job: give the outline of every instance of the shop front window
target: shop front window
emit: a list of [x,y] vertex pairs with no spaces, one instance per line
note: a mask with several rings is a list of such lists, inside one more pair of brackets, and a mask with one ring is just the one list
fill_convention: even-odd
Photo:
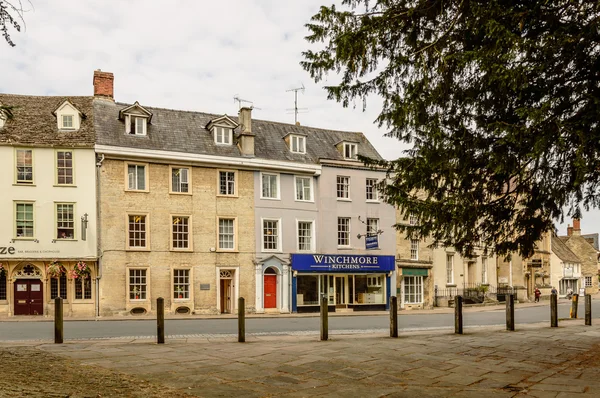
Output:
[[297,276],[297,306],[308,305],[319,305],[319,276]]
[[423,302],[423,276],[404,276],[403,280],[404,284],[404,302],[407,304],[419,304]]

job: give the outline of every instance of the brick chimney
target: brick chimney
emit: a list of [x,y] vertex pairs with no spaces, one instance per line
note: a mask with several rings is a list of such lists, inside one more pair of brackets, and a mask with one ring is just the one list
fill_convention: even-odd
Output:
[[254,142],[255,134],[252,132],[251,123],[252,122],[251,117],[252,108],[248,107],[242,107],[239,111],[240,137],[238,145],[243,156],[247,156],[251,157],[255,156],[254,146]]
[[573,226],[572,228],[570,224],[568,224],[567,229],[567,236],[572,236],[573,232]]
[[94,71],[93,83],[94,89],[94,96],[97,97],[106,98],[114,101],[113,87],[114,85],[114,77],[113,73],[107,72],[103,72],[99,69]]
[[581,236],[580,219],[573,218],[575,219],[573,219],[573,223],[572,234],[575,236]]

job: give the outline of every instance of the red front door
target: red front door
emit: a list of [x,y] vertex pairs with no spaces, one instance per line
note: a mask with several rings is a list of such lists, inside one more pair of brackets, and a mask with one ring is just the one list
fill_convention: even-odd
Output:
[[277,304],[276,288],[277,282],[277,275],[264,275],[264,308],[276,308]]
[[15,298],[14,311],[15,315],[43,315],[43,286],[41,280],[35,280],[21,279],[14,282],[14,294]]

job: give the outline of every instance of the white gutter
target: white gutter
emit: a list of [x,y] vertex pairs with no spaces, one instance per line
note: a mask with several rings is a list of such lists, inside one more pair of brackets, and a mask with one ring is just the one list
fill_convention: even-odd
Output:
[[258,158],[242,158],[189,153],[169,151],[144,149],[127,147],[121,147],[105,145],[95,145],[95,152],[120,158],[145,158],[145,159],[166,161],[172,163],[180,163],[185,162],[227,167],[236,166],[241,169],[264,169],[313,174],[317,176],[321,175],[322,165],[306,164],[283,161],[269,160]]

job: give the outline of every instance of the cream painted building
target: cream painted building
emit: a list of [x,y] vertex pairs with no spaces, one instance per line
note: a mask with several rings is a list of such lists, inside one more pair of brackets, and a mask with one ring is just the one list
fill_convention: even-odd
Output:
[[95,161],[92,104],[92,97],[43,97],[0,94],[0,104],[13,107],[13,118],[4,117],[0,129],[0,167],[7,172],[0,174],[0,259],[0,316],[29,315],[53,315],[55,298],[59,296],[64,299],[64,312],[66,316],[94,316],[97,311],[96,261],[97,255]]

